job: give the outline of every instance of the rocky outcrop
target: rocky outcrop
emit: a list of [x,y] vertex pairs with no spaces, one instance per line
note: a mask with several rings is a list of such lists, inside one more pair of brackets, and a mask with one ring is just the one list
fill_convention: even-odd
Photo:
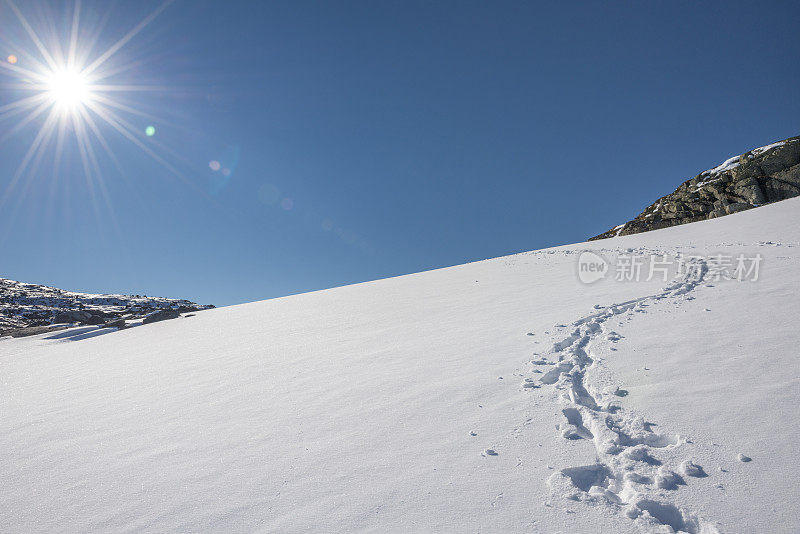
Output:
[[594,240],[649,231],[723,216],[800,195],[800,137],[795,137],[752,150],[744,154],[731,158],[714,168],[703,172],[680,185],[674,192],[659,199],[631,221],[616,227],[590,239]]
[[200,305],[187,300],[135,295],[91,294],[72,292],[42,285],[25,283],[0,278],[0,335],[23,336],[52,330],[51,325],[92,325],[121,328],[126,327],[126,322],[153,317],[142,322],[145,323],[177,317],[181,314],[213,308],[213,305]]
[[126,321],[125,317],[117,317],[119,318],[114,318],[104,323],[104,328],[114,328],[121,329],[126,328]]
[[169,309],[162,309],[149,314],[143,319],[142,324],[148,324],[160,321],[178,318],[180,314],[177,310]]

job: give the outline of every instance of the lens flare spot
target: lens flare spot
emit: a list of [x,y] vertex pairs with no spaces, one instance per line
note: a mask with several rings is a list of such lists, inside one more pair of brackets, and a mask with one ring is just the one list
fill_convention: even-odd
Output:
[[220,170],[221,166],[220,162],[216,160],[213,160],[208,163],[210,169],[215,172]]
[[145,134],[149,137],[151,137],[155,135],[156,131],[155,127],[151,125],[145,128]]
[[7,57],[7,62],[11,64],[16,64],[18,60],[17,56],[16,56],[12,54]]
[[294,204],[292,199],[288,198],[285,198],[281,200],[281,207],[286,211],[290,211],[293,207]]

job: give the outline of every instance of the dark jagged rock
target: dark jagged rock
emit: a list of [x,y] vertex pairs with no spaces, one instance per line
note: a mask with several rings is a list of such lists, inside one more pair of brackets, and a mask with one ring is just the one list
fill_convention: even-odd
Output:
[[800,195],[800,137],[795,137],[755,149],[726,161],[714,168],[710,169],[683,183],[672,193],[659,199],[631,221],[616,227],[590,239],[594,240],[639,233],[719,217]]
[[54,314],[53,319],[53,323],[84,323],[90,320],[92,316],[91,313],[81,310],[63,310]]
[[111,320],[104,323],[104,327],[109,328],[111,327],[121,329],[126,328],[126,320],[122,317],[111,319]]
[[178,318],[180,314],[177,310],[169,309],[163,309],[151,313],[144,318],[142,322],[144,324],[148,324],[160,321]]

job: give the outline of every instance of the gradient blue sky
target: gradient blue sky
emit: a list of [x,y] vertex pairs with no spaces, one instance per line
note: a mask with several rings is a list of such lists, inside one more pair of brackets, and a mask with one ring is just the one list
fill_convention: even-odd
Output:
[[[171,170],[110,128],[102,129],[120,166],[101,153],[103,200],[98,179],[87,180],[74,142],[67,142],[59,170],[46,154],[37,170],[24,173],[0,212],[0,276],[76,290],[164,295],[223,305],[268,298],[413,272],[583,240],[629,219],[683,181],[737,153],[800,133],[799,2],[238,2],[178,0],[116,54],[111,64],[136,64],[116,77],[118,82],[157,84],[161,90],[119,96],[152,117],[127,115],[140,141],[160,154]],[[83,20],[92,29],[112,10],[96,47],[101,52],[161,4],[146,2],[83,2]],[[72,3],[19,3],[34,28],[64,40]],[[5,192],[42,119],[0,143],[0,190]],[[21,66],[35,49],[6,4],[0,4],[0,57],[17,54]],[[20,97],[0,72],[0,106]],[[1,136],[18,120],[0,121]],[[144,135],[148,124],[157,128],[154,137]]]

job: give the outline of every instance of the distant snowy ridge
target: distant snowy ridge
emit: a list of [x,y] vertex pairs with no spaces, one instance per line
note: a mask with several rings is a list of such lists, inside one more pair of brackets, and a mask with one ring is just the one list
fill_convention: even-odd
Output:
[[785,140],[769,144],[730,158],[715,167],[704,171],[682,184],[672,193],[657,200],[631,221],[627,222],[590,239],[594,240],[638,233],[714,218],[749,209],[800,195],[800,137],[793,137]]
[[[159,310],[173,310],[179,313],[183,313],[213,308],[213,305],[199,305],[188,300],[135,295],[79,293],[38,284],[26,283],[0,278],[0,335],[10,334],[13,330],[26,328],[47,326],[56,323],[76,323],[100,325],[114,321],[143,318]],[[116,326],[125,324],[117,321]]]

